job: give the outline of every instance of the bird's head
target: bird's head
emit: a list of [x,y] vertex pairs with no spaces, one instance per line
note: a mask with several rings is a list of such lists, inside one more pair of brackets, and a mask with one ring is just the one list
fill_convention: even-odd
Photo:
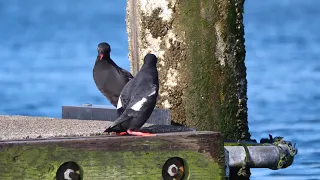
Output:
[[97,49],[99,58],[101,60],[105,58],[106,58],[106,59],[110,57],[111,48],[109,44],[105,42],[102,42],[101,44],[100,42]]
[[158,60],[156,56],[154,54],[150,53],[148,53],[144,58],[144,63],[147,64],[157,64],[157,60]]

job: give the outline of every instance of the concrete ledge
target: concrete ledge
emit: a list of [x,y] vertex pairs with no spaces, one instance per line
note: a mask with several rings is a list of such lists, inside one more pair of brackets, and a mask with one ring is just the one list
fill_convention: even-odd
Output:
[[112,124],[112,122],[98,121],[93,120],[83,121],[74,120],[68,119],[62,120],[57,118],[43,117],[17,116],[8,116],[0,115],[0,140],[7,140],[35,138],[44,138],[64,136],[88,136],[102,133],[105,127]]
[[[14,116],[0,115],[0,140],[13,140],[24,139],[47,138],[59,137],[82,136],[86,136],[101,135],[105,129],[107,127],[111,126],[113,122],[109,121],[93,120],[89,120],[83,121],[75,119],[65,119],[45,117],[19,116]],[[144,131],[154,133],[182,132],[191,131],[195,131],[195,129],[180,126],[162,125],[155,125],[146,123],[141,130]]]
[[[113,121],[117,118],[117,113],[116,109],[109,106],[96,105],[86,104],[88,105],[80,106],[62,106],[62,118],[64,119],[68,119],[89,120],[96,120]],[[170,110],[164,109],[159,109],[155,108],[151,116],[147,121],[147,123],[161,125],[170,125],[171,123],[170,114]]]

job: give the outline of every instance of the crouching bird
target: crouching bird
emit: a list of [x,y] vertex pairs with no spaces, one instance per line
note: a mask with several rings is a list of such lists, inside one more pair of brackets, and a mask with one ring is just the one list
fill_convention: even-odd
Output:
[[157,57],[153,54],[147,54],[144,58],[144,63],[140,70],[133,79],[128,82],[123,89],[120,95],[117,105],[117,109],[119,116],[114,122],[113,126],[108,128],[103,132],[115,132],[121,135],[127,134],[141,136],[154,136],[154,134],[147,133],[138,131],[148,119],[152,113],[156,105],[159,88],[159,83],[157,67]]
[[93,77],[96,85],[100,92],[109,100],[112,105],[116,107],[121,92],[124,87],[133,77],[131,73],[120,67],[110,58],[111,46],[107,43],[103,42],[98,45],[98,56],[97,56],[93,70]]

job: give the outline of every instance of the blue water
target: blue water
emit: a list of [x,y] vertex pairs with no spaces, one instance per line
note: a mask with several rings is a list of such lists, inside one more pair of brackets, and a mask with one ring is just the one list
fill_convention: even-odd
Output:
[[[110,104],[96,88],[92,76],[92,69],[96,55],[96,45],[102,41],[108,41],[112,46],[112,57],[122,67],[129,69],[127,36],[125,29],[125,9],[126,1],[84,0],[64,0],[48,1],[30,0],[26,1],[16,0],[0,0],[0,103],[0,114],[10,114],[61,117],[61,105],[80,105],[84,103],[105,104]],[[299,150],[293,165],[286,169],[275,171],[267,169],[252,169],[252,179],[256,180],[271,179],[281,180],[286,179],[302,180],[307,179],[320,179],[320,112],[320,60],[320,27],[319,23],[320,15],[320,0],[268,0],[264,1],[246,0],[245,9],[245,33],[247,54],[246,58],[248,89],[249,126],[253,138],[259,139],[270,134],[283,136],[288,140],[296,142]]]

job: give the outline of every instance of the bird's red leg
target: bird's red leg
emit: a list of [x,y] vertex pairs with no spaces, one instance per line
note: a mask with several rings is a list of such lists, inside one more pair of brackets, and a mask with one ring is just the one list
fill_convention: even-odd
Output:
[[147,133],[143,132],[134,131],[130,130],[127,130],[127,133],[131,135],[140,136],[156,136],[156,134]]
[[119,135],[127,135],[129,133],[125,132],[120,132]]
[[110,135],[120,135],[121,136],[129,134],[126,132],[119,132],[121,133],[114,132],[110,132]]

